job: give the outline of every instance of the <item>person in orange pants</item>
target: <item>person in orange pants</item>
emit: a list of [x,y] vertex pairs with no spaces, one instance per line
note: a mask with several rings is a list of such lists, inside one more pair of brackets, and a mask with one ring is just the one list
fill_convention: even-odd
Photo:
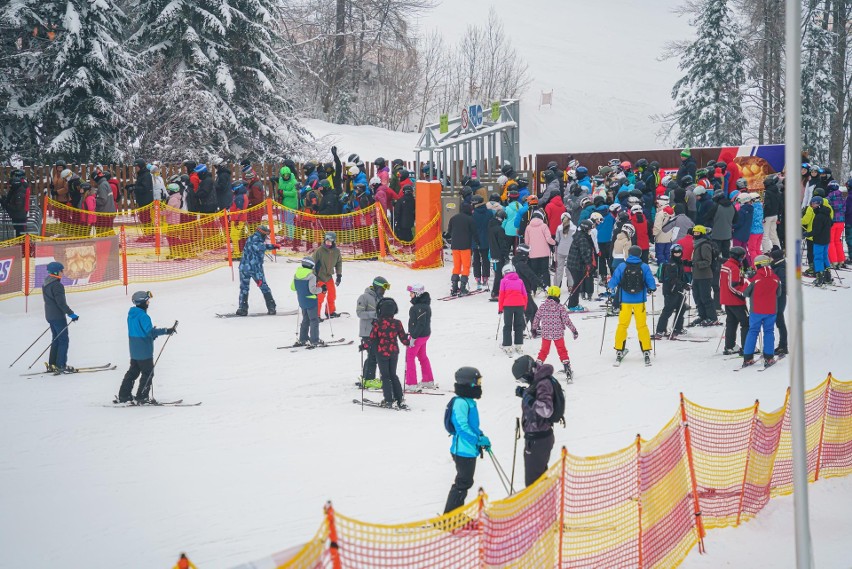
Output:
[[[317,275],[317,286],[325,290],[317,296],[319,317],[323,318],[323,304],[327,301],[325,312],[325,318],[336,318],[340,316],[336,311],[336,286],[340,285],[342,278],[342,257],[339,250],[336,246],[336,234],[332,231],[325,233],[323,246],[317,249],[312,256],[315,263],[315,271]],[[336,272],[336,278],[332,278]]]
[[187,557],[185,553],[181,553],[180,557],[173,569],[198,569]]
[[[477,230],[475,222],[472,217],[472,209],[470,204],[462,204],[460,213],[451,218],[448,225],[448,233],[450,237],[453,260],[453,267],[451,292],[452,296],[469,294],[468,285],[468,280],[470,272],[471,254],[474,242],[477,238]],[[487,243],[482,246],[487,248]]]

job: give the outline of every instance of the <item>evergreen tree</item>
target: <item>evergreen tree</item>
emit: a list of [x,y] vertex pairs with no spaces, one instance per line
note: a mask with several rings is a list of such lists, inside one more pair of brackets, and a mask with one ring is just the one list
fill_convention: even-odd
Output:
[[678,128],[679,144],[693,146],[741,145],[746,120],[742,105],[742,87],[745,81],[745,68],[743,54],[738,44],[737,29],[733,16],[729,11],[727,0],[703,0],[697,17],[689,23],[695,28],[696,40],[686,47],[678,68],[686,73],[673,87],[672,96],[675,102],[674,120]]
[[116,158],[115,131],[123,123],[118,111],[124,87],[133,75],[135,59],[123,46],[123,33],[128,21],[114,0],[55,0],[42,3],[42,11],[60,14],[60,25],[55,38],[44,50],[37,66],[46,83],[35,87],[40,90],[38,99],[31,107],[31,116],[45,129],[44,152],[61,153],[67,158],[78,161],[112,160]]
[[183,148],[183,152],[200,153],[199,160],[213,155],[258,159],[279,157],[291,150],[294,143],[303,139],[305,132],[294,119],[294,107],[289,96],[289,74],[277,50],[280,40],[277,34],[280,18],[280,3],[273,0],[149,0],[139,2],[141,26],[133,38],[148,64],[158,71],[139,87],[146,92],[144,97],[136,97],[136,114],[156,113],[164,105],[151,106],[150,83],[162,85],[161,95],[168,107],[179,113],[181,120],[172,128],[160,131],[157,143],[162,150]]
[[827,22],[823,19],[825,15],[820,12],[813,12],[811,17],[803,22],[802,71],[802,97],[801,104],[802,126],[802,138],[804,147],[808,148],[811,159],[820,165],[828,162],[829,128],[830,117],[837,112],[837,102],[832,98],[833,84],[831,69],[831,59],[834,49],[834,33],[827,29]]

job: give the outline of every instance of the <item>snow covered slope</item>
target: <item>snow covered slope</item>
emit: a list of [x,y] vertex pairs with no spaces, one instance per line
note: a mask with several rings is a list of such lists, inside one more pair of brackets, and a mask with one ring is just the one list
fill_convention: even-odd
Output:
[[304,126],[310,131],[327,154],[329,148],[333,145],[337,145],[341,159],[345,160],[350,153],[357,153],[364,161],[371,161],[380,156],[385,158],[389,164],[393,158],[401,158],[407,161],[414,159],[413,149],[421,136],[417,133],[397,132],[371,126],[340,125],[326,122],[318,119],[312,119],[305,122]]
[[[447,396],[409,396],[412,413],[395,413],[352,405],[360,361],[356,346],[295,353],[275,348],[295,340],[295,316],[218,320],[213,314],[236,308],[237,288],[226,268],[195,279],[146,285],[155,295],[149,312],[158,326],[180,320],[179,333],[170,340],[156,372],[155,396],[163,400],[204,401],[198,408],[109,408],[128,361],[125,319],[131,301],[121,288],[69,295],[69,304],[82,318],[71,328],[71,365],[119,363],[118,371],[73,376],[25,378],[19,376],[38,351],[0,374],[4,408],[0,416],[0,567],[170,567],[182,550],[204,569],[232,567],[306,541],[320,524],[324,501],[331,499],[340,513],[375,522],[412,521],[441,512],[454,472],[441,420]],[[581,338],[567,342],[577,377],[567,392],[567,429],[556,429],[556,444],[580,455],[599,455],[630,444],[637,432],[649,438],[675,413],[679,390],[700,404],[722,408],[749,407],[757,397],[766,410],[783,404],[788,369],[785,361],[766,373],[731,373],[738,363],[713,354],[717,343],[658,342],[654,366],[647,369],[633,352],[619,369],[611,367],[613,323],[609,322],[603,355],[598,355],[603,321],[575,319]],[[482,295],[449,302],[433,302],[433,336],[428,346],[439,384],[451,390],[453,370],[463,365],[476,365],[484,375],[481,420],[503,465],[511,463],[514,420],[519,411],[509,361],[495,343],[496,307]],[[788,567],[791,532],[780,521],[789,501],[769,505],[770,519],[760,518],[733,532],[711,532],[707,539],[708,557],[699,560],[693,551],[687,567],[717,567],[716,554],[732,567],[754,566],[752,552],[759,548],[766,567]],[[320,325],[322,338],[356,338],[355,300],[376,274],[388,277],[407,326],[406,283],[423,282],[436,298],[447,293],[450,270],[412,271],[375,262],[345,263],[338,308],[354,315]],[[843,380],[852,376],[847,356],[832,343],[837,324],[852,319],[848,293],[806,290],[807,385],[817,385],[829,370]],[[849,481],[827,481],[811,487],[832,494],[812,501],[818,567],[849,568],[848,555],[835,542],[852,531],[849,513],[838,510],[852,498]],[[32,296],[26,315],[22,298],[0,303],[0,318],[6,335],[0,346],[0,362],[5,367],[45,328],[40,297]],[[288,288],[297,264],[267,262],[267,276],[281,311],[296,308],[295,296]],[[492,467],[481,461],[475,479],[496,499],[505,495]],[[262,297],[253,289],[250,310],[261,311]],[[719,329],[694,333],[716,336]]]
[[[672,109],[670,91],[679,74],[676,61],[658,61],[666,41],[686,39],[693,33],[686,20],[671,13],[672,0],[612,0],[605,2],[570,0],[539,0],[522,4],[512,0],[467,0],[460,2],[445,1],[425,15],[419,24],[425,29],[441,29],[448,44],[455,42],[469,24],[485,22],[492,5],[503,22],[514,46],[529,65],[530,87],[521,100],[521,150],[523,154],[533,153],[652,149],[664,146],[657,138],[658,127],[648,116]],[[553,90],[553,104],[539,109],[540,93]],[[461,109],[449,109],[456,117]]]

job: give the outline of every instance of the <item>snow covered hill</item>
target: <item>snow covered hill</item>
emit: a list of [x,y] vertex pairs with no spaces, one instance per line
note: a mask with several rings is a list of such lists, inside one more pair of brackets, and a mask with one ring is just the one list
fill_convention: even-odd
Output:
[[[339,512],[362,520],[391,523],[425,518],[441,512],[454,472],[441,420],[447,396],[409,396],[410,414],[353,406],[360,358],[355,346],[296,353],[275,348],[294,341],[296,317],[217,319],[214,314],[236,308],[237,288],[226,268],[195,279],[147,285],[155,294],[149,311],[156,325],[180,320],[179,334],[171,339],[156,370],[155,397],[204,402],[197,408],[109,408],[128,361],[125,318],[131,302],[121,287],[69,295],[69,304],[82,317],[71,329],[70,365],[118,363],[117,371],[73,376],[28,378],[18,376],[38,351],[0,377],[5,406],[0,416],[0,530],[3,567],[170,567],[182,550],[201,568],[228,568],[304,542],[320,525],[323,504],[330,498]],[[714,354],[718,329],[693,332],[714,337],[709,343],[658,342],[654,367],[646,368],[632,352],[620,369],[611,367],[613,323],[609,321],[603,355],[598,355],[603,321],[574,318],[581,338],[567,342],[577,380],[567,391],[567,428],[556,430],[556,443],[579,455],[599,455],[630,444],[637,432],[649,438],[675,413],[680,390],[696,403],[717,408],[743,408],[759,398],[764,410],[781,406],[788,379],[786,361],[766,373],[731,373],[738,363]],[[476,365],[483,373],[482,423],[503,466],[511,463],[514,421],[519,409],[508,360],[495,343],[496,307],[482,296],[448,302],[433,301],[433,334],[428,350],[441,387],[451,389],[453,371],[463,365]],[[767,511],[741,529],[708,533],[706,558],[692,553],[686,567],[789,567],[792,534],[784,521],[792,501],[771,502]],[[843,380],[852,376],[847,357],[834,343],[836,324],[852,318],[846,291],[832,292],[806,289],[806,385],[817,385],[830,370]],[[438,298],[449,290],[448,268],[417,272],[376,262],[346,262],[338,306],[354,315],[321,324],[322,338],[356,338],[355,300],[376,274],[386,276],[407,320],[406,285],[419,280]],[[812,485],[817,567],[849,568],[847,552],[836,545],[852,531],[849,515],[842,508],[852,496],[849,480],[832,480]],[[40,297],[32,296],[27,314],[21,298],[0,303],[5,340],[0,346],[0,361],[5,367],[45,328]],[[296,308],[295,296],[288,288],[297,264],[267,262],[267,276],[281,311]],[[492,467],[480,461],[475,480],[496,499],[505,495]],[[252,311],[261,310],[262,298],[254,289],[250,298]]]
[[[492,5],[505,25],[514,45],[528,64],[532,83],[521,100],[521,153],[602,151],[624,149],[635,150],[665,147],[657,138],[658,126],[648,117],[671,110],[671,88],[679,74],[676,60],[658,61],[666,41],[689,39],[693,31],[686,18],[679,18],[670,11],[676,5],[669,0],[588,2],[557,0],[539,0],[521,5],[512,0],[470,0],[455,2],[445,1],[425,14],[420,24],[425,29],[440,29],[448,43],[455,41],[471,22],[484,22]],[[539,108],[540,93],[553,90],[553,105]],[[449,109],[456,117],[461,109]]]

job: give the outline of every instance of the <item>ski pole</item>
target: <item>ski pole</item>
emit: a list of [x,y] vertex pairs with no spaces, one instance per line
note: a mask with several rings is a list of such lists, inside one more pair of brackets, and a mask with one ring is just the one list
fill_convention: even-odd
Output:
[[[655,295],[652,291],[651,295],[652,315],[652,327],[655,332],[654,336],[656,337],[655,314]],[[656,341],[655,337],[652,339],[653,353],[656,358]]]
[[31,369],[38,361],[53,345],[56,341],[60,337],[66,332],[71,323],[75,322],[75,320],[72,320],[64,327],[56,337],[52,339],[50,343],[37,357],[27,369]]
[[725,330],[723,330],[718,343],[717,342],[717,347],[715,351],[717,354],[718,352],[720,347],[723,339],[724,339],[726,334]]
[[520,438],[521,427],[520,424],[520,419],[516,417],[516,422],[515,437],[513,455],[512,472],[510,482],[510,489],[513,494],[513,486],[514,480],[516,459],[517,453],[517,445]]
[[[674,323],[672,332],[669,337],[671,341],[674,337],[675,331],[677,324],[679,318],[682,313],[686,298],[686,293],[684,290],[682,293],[682,300],[678,309],[675,315]],[[665,311],[665,307],[663,310]]]
[[331,335],[332,338],[336,337],[335,336],[333,330],[333,326],[331,321],[332,319],[330,315],[327,311],[328,309],[327,298],[326,296],[326,301],[324,305],[326,312],[326,320],[328,321]]
[[[605,312],[603,319],[603,324],[601,344],[599,352],[599,355],[602,354],[602,350],[604,343],[606,326],[607,320],[609,316]],[[608,310],[611,305],[611,299],[608,299],[606,304],[607,306],[606,310]]]
[[493,453],[490,447],[487,452],[491,459],[500,480],[504,488],[508,495],[512,495],[510,489],[507,483],[508,479],[502,469]]
[[[365,381],[363,369],[364,369],[364,349],[359,349],[360,356],[361,362],[361,399],[362,413],[364,409],[364,399]],[[361,346],[358,347],[361,348]]]
[[9,366],[11,368],[18,361],[51,329],[49,325],[48,328],[43,332],[42,332],[40,336],[24,350],[24,352],[19,355]]
[[[151,389],[151,399],[153,399],[153,385],[152,380],[155,368],[172,334],[168,334],[166,339],[154,362],[153,366],[148,374],[147,378],[144,378],[145,384],[144,388],[138,393],[144,393],[150,383]],[[179,322],[176,320],[172,328],[176,332],[176,328]]]
[[499,340],[498,339],[500,328],[501,321],[502,319],[502,315],[498,313],[498,322],[497,329],[495,333],[495,341]]

